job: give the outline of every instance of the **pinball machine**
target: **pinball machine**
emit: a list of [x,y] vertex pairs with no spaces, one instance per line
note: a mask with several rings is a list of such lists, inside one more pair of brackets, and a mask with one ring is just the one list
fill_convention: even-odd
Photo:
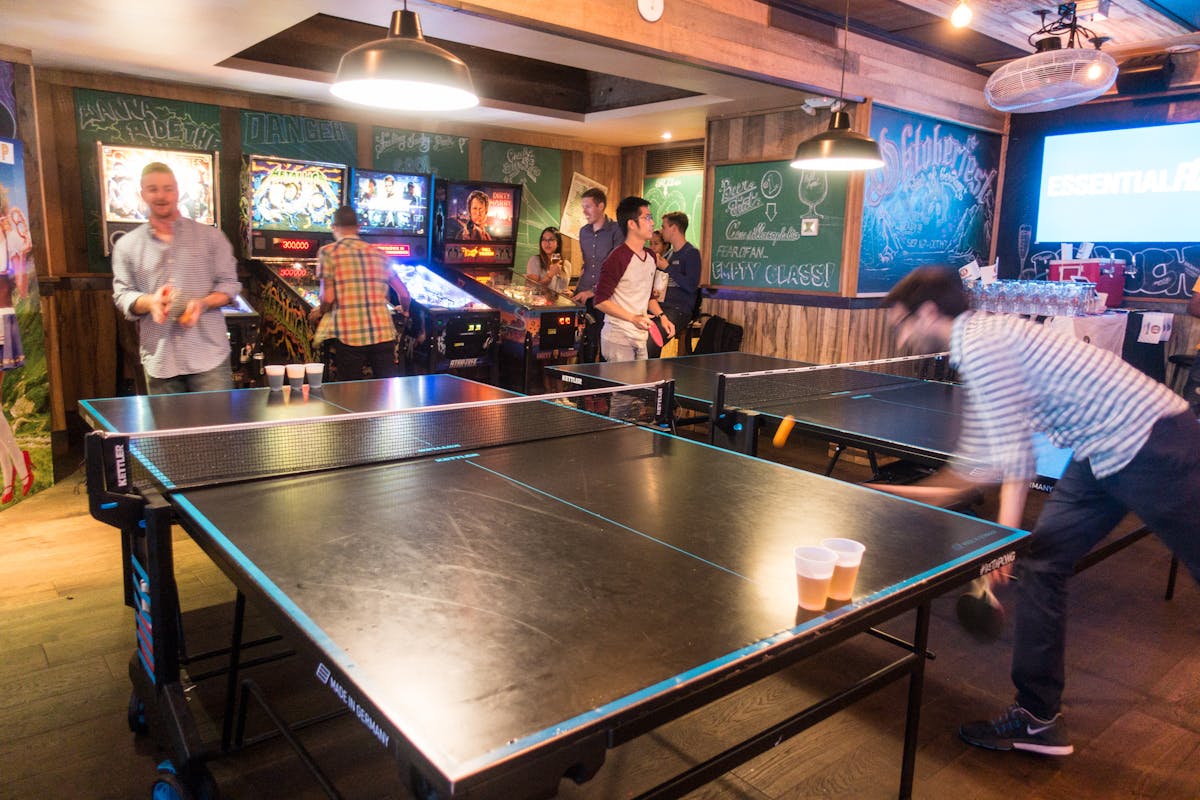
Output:
[[383,252],[411,295],[407,316],[394,304],[393,315],[400,333],[401,353],[407,373],[471,372],[494,383],[498,380],[499,312],[429,269],[431,179],[430,175],[355,169],[351,180],[350,201],[359,216],[359,236]]
[[266,361],[270,363],[308,363],[322,360],[312,341],[313,330],[308,320],[309,311],[318,303],[317,250],[333,240],[332,223],[335,211],[343,203],[348,169],[343,165],[252,155],[244,159],[242,209],[248,275],[247,289],[261,315],[260,338]]
[[499,272],[512,272],[516,248],[517,230],[523,187],[519,185],[488,182],[437,179],[434,184],[432,246],[431,260],[434,266],[441,268],[447,267],[468,275],[489,275]]

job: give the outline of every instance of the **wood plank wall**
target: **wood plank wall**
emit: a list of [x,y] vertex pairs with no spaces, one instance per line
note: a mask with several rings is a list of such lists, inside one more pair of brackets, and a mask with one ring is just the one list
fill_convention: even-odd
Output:
[[[244,109],[348,121],[359,125],[359,163],[371,164],[371,125],[383,125],[470,137],[472,177],[480,177],[482,139],[491,139],[562,150],[565,185],[575,170],[610,186],[610,193],[621,192],[621,153],[618,147],[582,143],[577,140],[508,129],[395,119],[351,109],[138,78],[40,69],[28,104],[35,108],[41,137],[42,186],[45,199],[44,225],[47,254],[38,272],[56,285],[45,306],[47,323],[57,331],[52,357],[61,358],[60,375],[52,379],[52,427],[63,433],[73,419],[79,399],[113,396],[119,388],[122,340],[128,353],[135,340],[128,324],[117,314],[111,299],[111,275],[89,273],[80,185],[97,177],[80,173],[73,90],[82,88],[212,104],[222,108],[223,160],[240,158],[237,112]],[[221,212],[226,232],[236,231],[236,181],[225,181]],[[576,241],[565,237],[565,252],[574,264],[580,261]]]

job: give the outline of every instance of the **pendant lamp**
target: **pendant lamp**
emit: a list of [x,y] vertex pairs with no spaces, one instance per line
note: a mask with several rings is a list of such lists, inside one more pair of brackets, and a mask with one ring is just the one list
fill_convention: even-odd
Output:
[[394,12],[387,38],[366,43],[349,51],[342,57],[331,92],[341,99],[365,105],[392,109],[418,111],[447,111],[473,107],[479,102],[466,64],[456,56],[424,39],[417,14],[409,10],[405,8]]
[[[833,112],[828,130],[800,142],[790,165],[794,169],[820,171],[862,171],[883,167],[884,163],[877,143],[870,137],[852,130],[850,116],[846,111]],[[844,83],[848,45],[849,25],[849,0],[847,0],[845,11],[845,31],[843,43],[843,58],[839,99],[844,100]]]

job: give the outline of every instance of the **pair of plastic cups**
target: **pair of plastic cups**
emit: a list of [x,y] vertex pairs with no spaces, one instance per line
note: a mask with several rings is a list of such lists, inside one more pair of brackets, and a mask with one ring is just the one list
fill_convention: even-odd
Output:
[[308,386],[312,389],[319,389],[322,384],[324,369],[324,363],[310,363],[306,364],[268,365],[264,367],[269,387],[273,391],[283,390],[285,377],[292,390],[300,391],[307,380]]
[[820,611],[825,609],[827,600],[849,601],[852,597],[865,549],[864,545],[854,540],[842,538],[823,539],[820,546],[802,546],[794,549],[799,606],[807,610]]

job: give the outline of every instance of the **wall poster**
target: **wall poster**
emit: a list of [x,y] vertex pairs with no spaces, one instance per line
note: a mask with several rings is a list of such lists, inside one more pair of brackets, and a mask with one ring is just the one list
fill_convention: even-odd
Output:
[[43,326],[30,227],[22,149],[20,141],[0,138],[0,307],[0,511],[10,508],[38,490],[53,485],[53,464],[50,433],[48,375]]

